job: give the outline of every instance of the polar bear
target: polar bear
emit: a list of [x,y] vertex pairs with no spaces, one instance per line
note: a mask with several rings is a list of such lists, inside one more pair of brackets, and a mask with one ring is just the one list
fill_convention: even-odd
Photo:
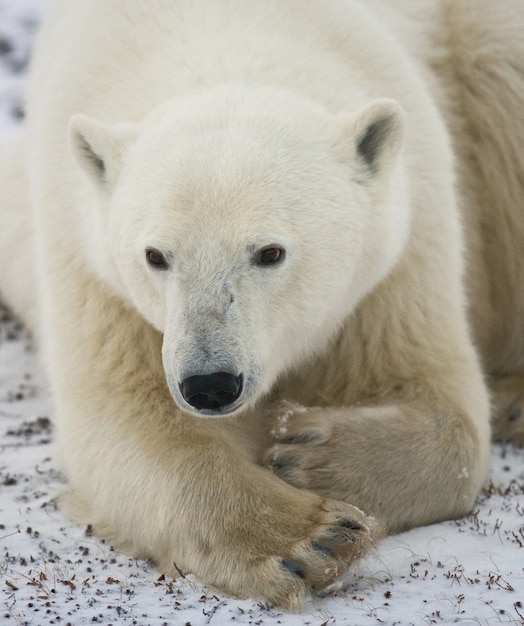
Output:
[[523,218],[524,5],[522,1],[368,0],[157,0],[153,8],[139,0],[55,0],[36,47],[28,91],[27,121],[4,158],[0,176],[0,290],[38,337],[54,396],[57,438],[70,486],[62,501],[71,515],[130,554],[151,558],[168,575],[192,571],[205,582],[236,595],[261,598],[293,610],[307,594],[332,584],[385,533],[465,515],[489,477],[491,424],[488,385],[493,385],[494,433],[521,439],[524,353]]

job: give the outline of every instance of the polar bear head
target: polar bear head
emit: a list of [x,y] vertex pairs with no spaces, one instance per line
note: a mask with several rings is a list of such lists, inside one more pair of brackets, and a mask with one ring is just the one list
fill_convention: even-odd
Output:
[[409,219],[402,153],[405,131],[402,111],[396,102],[386,99],[373,100],[355,112],[332,114],[288,92],[238,86],[175,99],[149,115],[143,123],[109,127],[79,114],[70,121],[71,150],[95,187],[97,223],[122,282],[122,292],[151,324],[163,333],[163,363],[169,387],[176,403],[185,411],[202,416],[232,415],[253,404],[271,389],[278,377],[313,355],[324,351],[351,311],[391,270],[405,245]]

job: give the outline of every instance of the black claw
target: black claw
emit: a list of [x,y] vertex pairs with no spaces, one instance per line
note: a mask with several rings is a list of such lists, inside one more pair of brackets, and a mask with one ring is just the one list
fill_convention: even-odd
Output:
[[283,459],[272,456],[267,459],[266,464],[268,466],[275,469],[282,469],[289,463],[286,463]]
[[340,526],[349,530],[360,531],[364,528],[361,524],[354,520],[346,519],[342,519],[344,520],[340,520],[339,525]]
[[318,541],[314,541],[311,545],[317,551],[321,552],[329,557],[334,559],[337,558],[337,553],[335,550],[328,546]]
[[320,438],[317,434],[311,433],[303,433],[297,435],[286,438],[281,440],[281,443],[294,445],[299,444],[305,444],[318,442]]
[[302,568],[294,561],[290,559],[283,559],[281,562],[282,566],[294,575],[303,580],[307,577],[306,576]]

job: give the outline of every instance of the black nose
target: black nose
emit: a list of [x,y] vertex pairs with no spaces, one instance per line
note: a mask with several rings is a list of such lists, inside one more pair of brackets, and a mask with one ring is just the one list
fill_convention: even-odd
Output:
[[217,372],[207,375],[197,375],[191,376],[183,380],[179,385],[181,393],[185,400],[194,408],[198,410],[206,409],[215,410],[219,410],[237,400],[242,391],[243,382],[242,375],[238,376],[225,372]]

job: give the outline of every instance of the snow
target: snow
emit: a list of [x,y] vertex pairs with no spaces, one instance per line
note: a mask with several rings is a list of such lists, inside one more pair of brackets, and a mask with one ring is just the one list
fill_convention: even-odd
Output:
[[[289,626],[345,624],[350,625],[403,624],[524,624],[524,452],[510,445],[493,445],[493,485],[479,497],[472,514],[461,520],[441,523],[388,538],[378,546],[376,554],[356,565],[338,589],[323,598],[310,599],[302,613],[288,614],[255,601],[234,599],[204,586],[193,577],[177,580],[165,579],[148,563],[127,557],[91,535],[89,528],[79,528],[68,521],[54,502],[64,487],[52,441],[52,410],[36,355],[25,329],[0,308],[0,624],[17,625],[71,624],[154,625],[252,624]],[[36,26],[49,3],[45,0],[0,0],[0,146],[19,122],[26,64]]]

